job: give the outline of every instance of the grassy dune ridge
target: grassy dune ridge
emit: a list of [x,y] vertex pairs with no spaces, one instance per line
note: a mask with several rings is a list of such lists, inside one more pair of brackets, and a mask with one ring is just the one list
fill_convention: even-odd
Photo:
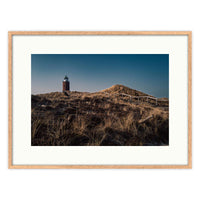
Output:
[[135,96],[144,96],[148,95],[121,85],[117,85],[107,89],[96,93],[76,92],[69,92],[70,96],[66,96],[64,93],[58,92],[36,95],[32,95],[32,138],[31,143],[32,145],[47,146],[98,146],[110,146],[114,145],[121,146],[157,145],[168,145],[169,141],[169,122],[168,101],[163,102],[159,102],[157,107],[152,99],[147,102],[144,98],[139,103],[136,99],[132,99],[126,96],[122,96],[119,94],[123,93]]

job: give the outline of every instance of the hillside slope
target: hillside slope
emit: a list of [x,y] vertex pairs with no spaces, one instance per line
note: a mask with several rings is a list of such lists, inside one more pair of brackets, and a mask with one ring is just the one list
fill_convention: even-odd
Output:
[[[168,104],[158,104],[156,107],[154,102],[139,102],[136,100],[125,97],[113,95],[108,95],[101,91],[96,93],[72,92],[67,96],[60,92],[55,92],[46,94],[32,95],[32,108],[31,123],[32,137],[31,144],[35,146],[113,146],[122,146],[155,145],[168,145],[169,139],[169,119]],[[141,93],[135,90],[135,93],[125,86],[114,86],[103,91],[112,93],[121,92],[136,95],[145,95]]]
[[122,93],[134,96],[152,96],[147,94],[146,94],[137,90],[132,89],[123,85],[115,85],[111,86],[111,87],[100,91],[100,92],[104,92],[113,94]]

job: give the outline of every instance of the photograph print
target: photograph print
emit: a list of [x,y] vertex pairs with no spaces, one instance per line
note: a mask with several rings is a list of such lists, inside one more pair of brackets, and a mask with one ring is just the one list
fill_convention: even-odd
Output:
[[169,54],[31,54],[31,145],[34,146],[169,146]]

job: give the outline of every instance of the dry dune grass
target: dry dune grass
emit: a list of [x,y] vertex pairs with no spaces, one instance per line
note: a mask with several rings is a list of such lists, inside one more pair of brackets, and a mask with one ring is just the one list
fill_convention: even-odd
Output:
[[105,89],[99,92],[105,92],[113,94],[118,93],[123,93],[128,94],[134,96],[144,96],[148,95],[144,93],[137,90],[132,89],[122,85],[113,85],[113,86],[107,89]]
[[[168,106],[166,105],[161,105],[157,106],[148,102],[137,102],[123,97],[108,95],[101,92],[95,93],[70,92],[70,96],[66,96],[62,93],[57,92],[38,95],[32,95],[32,145],[47,146],[74,146],[72,145],[79,146],[105,146],[120,145],[124,146],[133,145],[168,145],[169,141],[168,124],[169,119]],[[124,92],[129,92],[126,87],[116,86],[107,90],[111,93],[118,91],[116,88]],[[139,92],[137,93],[142,95],[144,94]]]

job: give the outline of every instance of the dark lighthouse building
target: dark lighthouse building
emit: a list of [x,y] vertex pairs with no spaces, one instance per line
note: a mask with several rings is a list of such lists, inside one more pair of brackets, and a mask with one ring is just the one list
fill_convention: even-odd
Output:
[[70,90],[70,85],[69,78],[65,75],[63,82],[63,92],[71,91]]

